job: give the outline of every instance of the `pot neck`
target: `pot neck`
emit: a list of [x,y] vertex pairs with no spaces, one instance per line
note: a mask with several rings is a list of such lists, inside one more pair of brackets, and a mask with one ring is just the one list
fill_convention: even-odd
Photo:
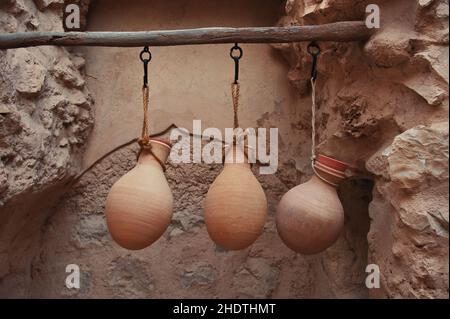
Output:
[[159,162],[152,153],[146,150],[142,150],[138,160],[138,165],[146,166],[150,166],[154,167],[163,172],[163,168]]
[[243,147],[240,147],[236,145],[233,145],[227,152],[225,156],[225,161],[224,166],[227,167],[233,165],[234,167],[239,166],[246,167],[250,168],[250,165],[248,161],[248,158],[245,153]]

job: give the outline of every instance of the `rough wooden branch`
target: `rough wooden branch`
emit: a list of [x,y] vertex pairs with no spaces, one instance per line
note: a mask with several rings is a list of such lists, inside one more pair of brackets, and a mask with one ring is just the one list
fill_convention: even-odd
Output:
[[46,45],[69,46],[96,46],[119,47],[165,46],[230,43],[283,43],[307,41],[326,41],[343,42],[365,40],[373,33],[362,21],[350,21],[310,26],[274,27],[223,28],[207,28],[176,30],[129,32],[28,32],[0,34],[0,49],[4,49]]

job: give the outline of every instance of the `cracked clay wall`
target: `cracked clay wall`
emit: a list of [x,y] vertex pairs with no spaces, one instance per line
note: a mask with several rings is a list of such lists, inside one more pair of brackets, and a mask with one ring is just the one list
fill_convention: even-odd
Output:
[[[174,219],[164,236],[149,248],[134,253],[118,247],[108,234],[103,211],[107,193],[114,182],[134,166],[138,149],[133,145],[120,149],[98,163],[73,184],[73,178],[113,148],[138,136],[140,127],[142,66],[138,58],[139,49],[93,48],[66,49],[46,47],[0,51],[0,297],[61,297],[84,298],[107,297],[144,298],[246,297],[255,298],[385,298],[444,297],[448,295],[448,1],[379,1],[383,28],[366,43],[321,44],[318,86],[318,142],[322,152],[353,164],[357,168],[355,176],[342,184],[338,191],[345,209],[345,229],[338,241],[325,252],[314,256],[296,254],[283,245],[276,232],[274,217],[276,205],[287,190],[310,177],[310,102],[308,80],[311,59],[305,52],[305,44],[279,45],[243,45],[245,55],[241,65],[242,110],[241,122],[244,127],[279,127],[279,168],[274,175],[259,175],[257,165],[253,169],[266,193],[269,203],[269,217],[262,236],[248,249],[237,252],[223,251],[209,239],[203,220],[202,203],[209,186],[221,170],[221,165],[168,163],[167,177],[175,198]],[[366,2],[341,0],[235,1],[178,0],[174,1],[97,1],[91,3],[86,19],[88,30],[132,30],[216,26],[300,25],[363,19]],[[204,127],[229,127],[232,122],[230,87],[233,71],[228,44],[169,48],[152,48],[150,118],[152,131],[161,131],[173,123],[191,129],[193,119],[202,119]],[[61,30],[61,1],[6,0],[0,3],[0,31]],[[69,290],[64,285],[66,265],[75,263],[81,267],[81,290]],[[381,272],[381,288],[369,291],[365,286],[365,268],[368,263],[378,264]]]

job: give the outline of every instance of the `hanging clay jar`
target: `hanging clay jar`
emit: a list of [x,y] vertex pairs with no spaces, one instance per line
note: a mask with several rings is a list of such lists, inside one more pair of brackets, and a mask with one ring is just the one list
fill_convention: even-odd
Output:
[[[267,203],[264,191],[256,178],[250,169],[250,165],[242,147],[234,145],[227,153],[223,171],[215,180],[211,186],[204,202],[205,221],[208,233],[213,241],[218,245],[229,250],[238,250],[246,248],[250,245],[259,237],[263,230],[267,215]],[[244,162],[239,162],[239,158],[244,159]]]
[[160,162],[164,165],[170,152],[171,147],[168,142],[156,139],[150,139],[151,150],[143,148],[140,154],[137,165],[130,171],[122,177],[113,185],[107,198],[105,210],[108,228],[113,239],[121,246],[127,249],[134,250],[142,249],[150,245],[162,236],[169,225],[172,217],[173,199],[172,194],[164,174],[163,168]]
[[344,213],[343,208],[336,191],[337,184],[345,178],[344,172],[348,168],[348,164],[336,160],[322,155],[319,155],[314,165],[315,175],[307,182],[297,186],[287,192],[281,200],[277,209],[276,222],[278,232],[283,242],[290,248],[295,251],[306,255],[319,253],[325,250],[333,244],[339,236],[343,228],[344,222]]

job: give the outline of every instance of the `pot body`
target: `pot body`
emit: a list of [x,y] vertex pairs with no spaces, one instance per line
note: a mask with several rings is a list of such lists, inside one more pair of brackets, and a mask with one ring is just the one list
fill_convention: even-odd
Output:
[[314,164],[314,169],[315,175],[307,182],[297,186],[290,190],[284,195],[279,204],[277,209],[276,220],[277,230],[282,240],[288,247],[297,252],[308,255],[322,252],[332,245],[338,238],[344,226],[344,211],[335,188],[345,177],[344,171],[350,166],[345,163],[323,155],[319,155],[317,160]]
[[113,185],[107,198],[105,210],[108,228],[113,239],[121,246],[127,249],[134,250],[142,249],[150,245],[162,236],[169,225],[172,217],[173,203],[173,197],[161,166],[154,156],[158,157],[164,164],[170,151],[170,144],[156,140],[151,141],[153,155],[148,150],[142,149],[137,165],[129,172],[122,177]]
[[297,186],[287,192],[283,197],[278,206],[276,218],[276,223],[278,232],[282,240],[290,249],[303,254],[315,254],[325,250],[335,242],[341,233],[344,223],[344,211],[336,192],[335,188],[325,183],[316,176],[314,176],[307,182]]
[[[265,194],[261,186],[251,170],[245,155],[239,147],[234,146],[232,152],[227,153],[226,159],[226,163],[223,170],[213,183],[210,188],[204,202],[205,223],[209,234],[212,240],[218,245],[229,250],[238,250],[243,249],[251,245],[262,233],[267,216],[267,202]],[[243,158],[244,162],[240,163],[235,160],[237,158]]]

